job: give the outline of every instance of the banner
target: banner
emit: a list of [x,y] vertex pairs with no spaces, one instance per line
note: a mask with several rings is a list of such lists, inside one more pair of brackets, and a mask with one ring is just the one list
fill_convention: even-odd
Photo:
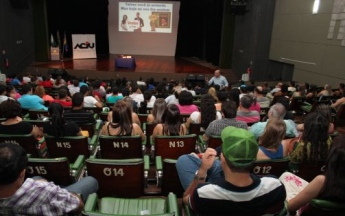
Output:
[[96,55],[96,45],[95,36],[93,33],[92,35],[86,34],[74,34],[72,35],[73,49],[73,59],[80,59],[97,58]]

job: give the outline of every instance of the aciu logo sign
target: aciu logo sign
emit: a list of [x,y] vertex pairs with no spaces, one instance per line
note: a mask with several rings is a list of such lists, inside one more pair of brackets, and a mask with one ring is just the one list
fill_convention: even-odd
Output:
[[74,49],[78,49],[76,48],[83,49],[93,49],[95,47],[95,43],[90,43],[87,41],[84,43],[79,43],[75,45]]

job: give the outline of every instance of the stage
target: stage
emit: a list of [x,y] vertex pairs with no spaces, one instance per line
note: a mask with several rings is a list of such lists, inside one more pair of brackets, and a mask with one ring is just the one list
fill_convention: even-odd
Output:
[[[85,59],[81,60],[65,59],[63,62],[59,61],[52,61],[48,63],[33,63],[27,70],[32,74],[40,73],[46,75],[49,69],[49,68],[60,69],[64,67],[70,76],[82,77],[87,76],[92,79],[98,78],[105,80],[116,79],[125,77],[129,80],[138,80],[141,76],[144,80],[152,77],[159,82],[162,78],[173,79],[181,82],[189,74],[201,74],[207,77],[212,77],[214,72],[217,67],[195,58],[172,57],[166,56],[150,56],[138,55],[134,56],[136,63],[136,67],[134,70],[121,68],[116,70],[115,65],[115,58],[119,55],[110,55],[106,57],[100,57],[97,59]],[[227,77],[230,84],[237,83],[239,79],[235,75],[233,70],[222,70],[222,74]]]

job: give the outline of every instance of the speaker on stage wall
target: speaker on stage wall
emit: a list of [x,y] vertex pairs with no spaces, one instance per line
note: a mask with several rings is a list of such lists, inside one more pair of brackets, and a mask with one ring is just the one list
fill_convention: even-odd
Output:
[[191,82],[196,81],[196,76],[191,74],[187,75],[187,76],[186,80],[189,81],[193,81]]
[[197,75],[197,79],[195,79],[199,82],[204,82],[205,80],[205,75]]

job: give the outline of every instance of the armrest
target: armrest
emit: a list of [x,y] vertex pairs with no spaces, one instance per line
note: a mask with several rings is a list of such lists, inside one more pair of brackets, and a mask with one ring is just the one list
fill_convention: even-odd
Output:
[[96,121],[95,131],[96,129],[96,131],[100,130],[102,123],[101,121]]
[[23,119],[30,119],[29,114],[28,112],[26,115],[24,115]]
[[153,145],[155,140],[154,140],[152,136],[150,136],[150,141],[151,145]]
[[204,146],[206,143],[207,142],[203,139],[203,135],[199,135],[199,142],[203,144]]
[[31,158],[33,156],[31,154],[27,154],[27,158]]
[[98,116],[97,113],[94,113],[93,117],[94,117],[96,120]]
[[98,197],[96,193],[94,193],[89,195],[86,202],[84,206],[84,211],[86,212],[90,212],[95,211],[96,205],[97,207]]
[[175,216],[179,216],[179,211],[178,207],[177,198],[175,194],[171,193],[169,193],[168,198],[168,205],[169,203],[168,209],[169,213],[175,213]]
[[77,170],[82,166],[83,166],[85,160],[85,156],[83,155],[79,155],[75,162],[73,163],[72,168],[72,169]]
[[142,141],[142,145],[146,146],[147,142],[147,137],[145,135],[145,139]]
[[92,155],[88,158],[91,159],[96,159],[96,156],[94,155]]
[[146,171],[150,170],[150,159],[149,155],[144,155],[144,170]]
[[163,169],[163,164],[162,157],[160,156],[156,156],[155,158],[156,170],[159,171],[157,170],[162,171]]
[[98,135],[94,135],[91,140],[89,144],[89,145],[96,146],[96,142],[98,137],[96,136]]
[[38,142],[38,144],[43,144],[45,141],[45,137],[42,137]]
[[196,215],[192,209],[187,205],[183,203],[184,208],[187,216],[192,216]]
[[143,122],[142,128],[145,133],[146,131],[146,123],[147,125],[146,121],[144,124]]

